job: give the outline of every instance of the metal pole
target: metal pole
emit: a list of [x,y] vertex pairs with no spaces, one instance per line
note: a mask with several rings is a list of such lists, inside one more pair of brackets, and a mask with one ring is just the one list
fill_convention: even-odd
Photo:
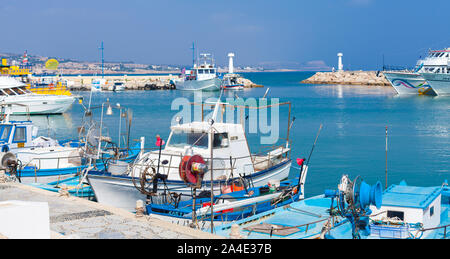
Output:
[[213,135],[214,130],[211,124],[210,135],[210,159],[211,163],[210,164],[210,180],[211,196],[210,194],[211,200],[211,224],[210,229],[211,227],[211,233],[215,232],[214,231],[214,216],[213,203],[214,199],[213,186],[213,151],[214,133]]
[[388,186],[388,159],[387,155],[388,151],[388,126],[386,126],[385,131],[385,163],[385,187],[387,190]]

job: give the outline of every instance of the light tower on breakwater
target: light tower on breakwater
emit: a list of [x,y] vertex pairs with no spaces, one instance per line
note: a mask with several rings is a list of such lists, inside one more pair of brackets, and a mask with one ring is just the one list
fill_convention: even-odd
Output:
[[228,66],[229,70],[229,74],[233,74],[234,73],[234,69],[233,58],[235,55],[234,53],[230,53],[228,54],[229,60],[229,64]]
[[338,58],[338,71],[341,72],[343,71],[343,63],[342,61],[343,53],[339,53],[337,54]]

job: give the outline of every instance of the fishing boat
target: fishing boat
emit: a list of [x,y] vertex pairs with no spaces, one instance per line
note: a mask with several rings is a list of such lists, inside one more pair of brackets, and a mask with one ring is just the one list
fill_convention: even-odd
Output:
[[38,129],[29,119],[24,121],[16,121],[10,120],[11,109],[11,105],[2,106],[3,119],[0,124],[0,146],[2,152],[10,152],[14,154],[20,162],[17,176],[22,182],[40,181],[46,182],[53,180],[55,176],[63,178],[67,175],[75,174],[83,168],[82,160],[79,152],[80,142],[76,140],[68,140],[60,142],[49,137],[41,136],[37,137]]
[[114,82],[108,86],[108,91],[112,91],[117,92],[126,90],[125,89],[125,83],[120,81],[116,81]]
[[[394,184],[389,187],[377,198],[376,186],[367,186],[360,190],[356,196],[350,195],[348,200],[338,198],[343,192],[328,190],[324,194],[293,203],[287,206],[262,213],[228,224],[216,227],[216,234],[228,237],[258,239],[276,239],[281,238],[298,239],[311,238],[334,239],[353,239],[357,238],[370,239],[446,239],[450,237],[447,230],[450,226],[449,212],[450,204],[450,189],[445,181],[442,186],[421,187],[417,186],[408,186],[404,180],[398,184]],[[351,217],[351,206],[346,202],[355,200],[369,207],[363,213],[359,213],[356,217]],[[364,224],[359,224],[356,219]]]
[[[83,119],[84,123],[79,129],[80,134],[79,139],[58,141],[49,137],[37,137],[38,129],[29,118],[25,121],[14,121],[10,120],[12,105],[4,105],[2,110],[5,115],[3,120],[0,124],[0,134],[1,138],[0,146],[3,152],[12,152],[17,158],[19,165],[15,175],[21,183],[41,183],[58,182],[82,173],[87,168],[92,166],[98,170],[102,170],[111,166],[114,169],[120,168],[120,161],[130,162],[134,160],[139,152],[140,142],[130,149],[129,142],[126,148],[117,145],[99,128],[104,128],[102,121],[99,124],[92,120],[92,111],[95,107],[86,112],[87,116]],[[123,119],[129,120],[132,115],[122,113],[123,107],[120,107],[119,121]],[[127,132],[129,132],[129,127],[130,123],[127,123]]]
[[225,74],[223,77],[223,81],[222,88],[226,90],[243,90],[244,88],[244,84],[238,80],[242,77],[241,76],[234,74]]
[[190,70],[183,69],[179,79],[173,80],[174,84],[175,82],[176,89],[188,91],[216,91],[220,90],[222,83],[221,79],[218,77],[217,70],[215,66],[214,61],[211,54],[205,53],[201,53],[198,62],[194,64],[193,68],[189,69]]
[[[305,196],[300,193],[301,186],[300,185],[304,180],[305,175],[281,182],[269,180],[267,185],[259,187],[251,187],[242,179],[222,186],[220,195],[211,197],[211,192],[202,193],[197,196],[191,196],[192,199],[184,201],[179,200],[180,196],[174,196],[166,195],[167,199],[163,204],[151,203],[146,206],[146,210],[147,214],[172,222],[176,221],[179,225],[181,220],[184,225],[189,225],[207,231],[211,225],[209,224],[211,219],[219,224],[224,224],[228,222],[245,218],[252,215],[258,214],[277,207],[281,207],[297,201]],[[211,200],[214,204],[211,210]]]
[[[423,187],[417,186],[408,186],[404,180],[401,183],[392,185],[384,191],[382,198],[383,202],[380,208],[371,207],[372,213],[369,223],[370,232],[361,237],[369,239],[445,239],[449,238],[449,234],[447,230],[450,226],[449,210],[450,206],[450,189],[446,183],[440,186]],[[352,238],[351,231],[352,233],[351,224],[345,224],[331,229],[328,234],[328,238]]]
[[27,89],[25,84],[11,77],[0,77],[0,102],[4,104],[22,104],[20,105],[15,105],[12,110],[13,114],[60,114],[66,112],[72,105],[75,99],[73,96],[39,94],[33,93]]
[[215,227],[215,233],[221,236],[235,238],[262,239],[308,239],[331,238],[330,231],[344,225],[350,226],[350,237],[356,237],[367,231],[369,216],[374,214],[371,210],[372,207],[381,208],[382,200],[382,192],[380,183],[370,186],[359,177],[352,180],[347,175],[343,175],[339,184],[337,190],[326,190],[325,194],[316,196],[309,198],[258,214],[227,224]]
[[[269,180],[282,180],[288,177],[291,165],[290,152],[289,127],[286,140],[282,138],[283,144],[270,146],[265,151],[254,153],[250,151],[243,125],[246,125],[243,116],[239,123],[228,123],[212,119],[205,121],[202,114],[202,120],[181,124],[182,118],[177,118],[178,123],[172,126],[168,140],[163,149],[160,138],[157,142],[157,150],[140,154],[131,168],[126,174],[116,175],[109,173],[91,171],[88,175],[88,180],[99,202],[131,211],[135,211],[136,200],[147,201],[148,196],[164,193],[168,190],[185,198],[191,194],[192,189],[186,185],[183,177],[180,173],[180,165],[193,157],[203,157],[206,164],[213,169],[208,171],[202,179],[202,187],[199,192],[213,189],[214,195],[220,195],[220,187],[228,181],[242,177],[256,187],[265,186]],[[220,109],[227,107],[233,109],[246,109],[246,106],[233,105],[218,103],[209,105],[204,103],[199,105],[208,107],[215,106],[212,118],[216,118]],[[271,106],[262,106],[255,109],[267,109]],[[278,106],[291,105],[288,103],[276,104]],[[289,118],[290,127],[293,125]],[[213,127],[215,132],[210,132]],[[307,171],[307,165],[303,170]],[[304,193],[302,188],[299,192]]]
[[436,95],[438,90],[435,89],[431,86],[429,81],[424,77],[423,73],[432,74],[437,73],[447,66],[450,61],[449,52],[450,52],[450,48],[442,50],[431,50],[426,58],[418,60],[415,69],[412,71],[404,70],[406,71],[389,71],[383,72],[386,78],[400,95],[411,94],[425,94]]

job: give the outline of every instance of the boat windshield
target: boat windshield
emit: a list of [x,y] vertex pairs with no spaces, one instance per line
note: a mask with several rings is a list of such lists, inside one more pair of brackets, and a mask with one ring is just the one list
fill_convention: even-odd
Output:
[[5,141],[6,143],[9,139],[9,138],[11,131],[12,126],[10,125],[4,125],[0,126],[0,141]]
[[[169,146],[183,148],[186,146],[193,146],[201,148],[208,148],[208,134],[200,133],[189,132],[175,131],[173,134],[169,144]],[[228,146],[228,133],[215,133],[214,135],[213,148],[220,148]]]
[[174,131],[170,140],[170,143],[168,143],[168,146],[175,147],[183,148],[186,146],[194,146],[200,148],[208,148],[208,134],[206,134],[195,132]]

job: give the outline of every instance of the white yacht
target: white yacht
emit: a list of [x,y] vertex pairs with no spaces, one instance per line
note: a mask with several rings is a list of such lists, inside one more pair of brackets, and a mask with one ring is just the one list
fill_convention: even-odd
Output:
[[427,57],[418,61],[416,67],[414,71],[388,71],[383,73],[387,79],[395,89],[397,93],[402,95],[407,94],[439,94],[430,83],[425,77],[424,79],[423,73],[438,73],[443,68],[447,67],[450,61],[449,52],[450,52],[450,48],[443,50],[434,50],[430,51]]
[[433,68],[425,69],[420,73],[430,85],[436,93],[438,95],[450,95],[450,48],[446,48],[448,49],[431,52],[436,57],[446,59],[446,63],[440,65]]
[[59,95],[52,95],[36,94],[26,89],[26,85],[23,83],[11,77],[0,77],[0,102],[3,104],[15,104],[12,113],[15,114],[60,114],[66,112],[72,105],[75,99],[73,96]]
[[178,80],[174,80],[175,86],[176,84],[176,89],[190,91],[202,90],[205,91],[217,91],[221,89],[222,81],[218,77],[217,73],[217,69],[214,64],[214,60],[210,54],[201,53],[200,56],[200,60],[194,65],[192,69],[187,70],[183,69],[181,76]]

